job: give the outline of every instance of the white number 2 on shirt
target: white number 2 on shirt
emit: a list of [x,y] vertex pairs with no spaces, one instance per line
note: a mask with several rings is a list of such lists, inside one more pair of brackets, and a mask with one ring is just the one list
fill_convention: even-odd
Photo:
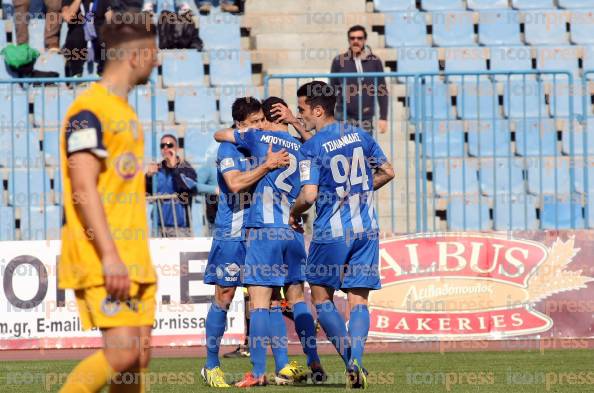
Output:
[[351,186],[361,184],[364,191],[369,190],[368,177],[365,167],[365,159],[362,147],[358,147],[353,150],[352,165],[351,167],[348,159],[343,155],[337,155],[331,158],[330,165],[334,181],[339,184],[343,183],[347,183],[346,186],[340,186],[335,189],[339,197],[344,197],[349,193]]
[[281,173],[278,176],[275,181],[275,184],[277,188],[287,193],[291,192],[293,185],[286,183],[286,179],[296,172],[297,168],[297,160],[295,156],[289,153],[289,158],[290,162],[288,167]]

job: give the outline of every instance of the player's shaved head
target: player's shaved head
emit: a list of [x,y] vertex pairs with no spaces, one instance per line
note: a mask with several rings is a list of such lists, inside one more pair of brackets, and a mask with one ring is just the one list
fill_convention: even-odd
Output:
[[265,117],[268,122],[275,123],[280,116],[273,114],[273,105],[280,104],[286,107],[288,107],[287,103],[281,98],[274,96],[272,96],[262,101],[262,109]]

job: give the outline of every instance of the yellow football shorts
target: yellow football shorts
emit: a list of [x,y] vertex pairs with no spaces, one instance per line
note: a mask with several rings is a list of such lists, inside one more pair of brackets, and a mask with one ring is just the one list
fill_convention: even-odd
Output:
[[81,323],[83,330],[87,330],[93,327],[101,328],[106,328],[130,326],[152,326],[154,322],[156,303],[156,293],[157,287],[156,283],[146,284],[142,284],[131,282],[129,299],[125,301],[113,301],[108,295],[104,286],[97,286],[75,290],[75,294],[80,315]]

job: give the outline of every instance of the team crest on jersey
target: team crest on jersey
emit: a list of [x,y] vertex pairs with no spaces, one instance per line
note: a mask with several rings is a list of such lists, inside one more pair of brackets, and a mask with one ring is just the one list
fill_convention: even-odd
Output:
[[115,163],[115,167],[116,171],[123,179],[128,180],[134,178],[134,177],[138,171],[138,164],[135,156],[132,152],[128,152],[121,155],[116,159]]
[[120,302],[117,300],[112,300],[110,296],[107,296],[103,301],[101,305],[101,310],[104,314],[108,316],[112,316],[118,313],[121,307]]
[[220,163],[220,168],[221,170],[225,170],[234,166],[235,165],[234,162],[233,158],[224,158]]

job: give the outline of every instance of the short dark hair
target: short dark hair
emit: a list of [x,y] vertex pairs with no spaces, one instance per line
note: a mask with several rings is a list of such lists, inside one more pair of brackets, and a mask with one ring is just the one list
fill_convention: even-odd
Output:
[[244,121],[252,114],[261,110],[262,106],[261,102],[257,98],[251,97],[243,97],[236,99],[232,105],[232,117],[235,123]]
[[177,137],[172,134],[166,133],[168,134],[163,134],[160,139],[161,142],[164,138],[170,138],[174,140],[177,146],[178,144],[179,146],[178,142]]
[[128,11],[124,12],[118,12],[114,13],[110,21],[105,23],[101,30],[101,38],[104,43],[107,50],[118,47],[127,42],[137,40],[156,37],[156,28],[151,19],[150,14],[143,12],[133,12]]
[[361,25],[354,25],[349,29],[347,33],[347,37],[350,37],[350,35],[352,32],[361,31],[363,32],[365,40],[366,38],[367,40],[367,33],[365,27]]
[[313,81],[303,85],[298,89],[297,94],[298,97],[306,97],[306,103],[312,107],[321,106],[324,110],[327,116],[334,116],[336,101],[336,97],[334,89],[327,83],[320,81]]
[[286,107],[288,107],[287,103],[281,98],[275,96],[271,96],[262,101],[262,108],[265,118],[270,122],[276,122],[279,116],[272,113],[273,106],[276,104],[281,104]]

